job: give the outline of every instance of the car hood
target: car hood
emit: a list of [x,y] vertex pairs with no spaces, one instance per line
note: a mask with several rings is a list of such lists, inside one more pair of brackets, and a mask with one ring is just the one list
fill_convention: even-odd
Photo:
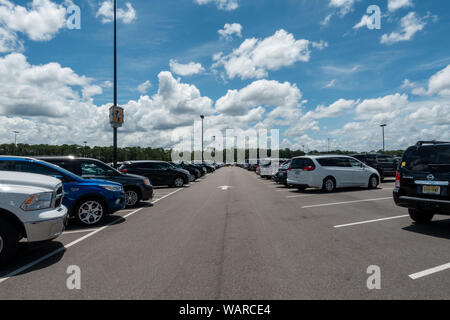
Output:
[[57,185],[61,184],[60,180],[53,177],[43,175],[27,173],[15,172],[3,171],[0,175],[0,184],[11,185],[34,187],[46,189],[53,191]]
[[108,185],[121,186],[121,184],[119,183],[114,182],[106,180],[96,179],[83,179],[83,183],[91,184],[104,185]]
[[190,174],[190,172],[184,169],[177,168],[173,169],[178,172],[184,173],[184,174],[189,176]]

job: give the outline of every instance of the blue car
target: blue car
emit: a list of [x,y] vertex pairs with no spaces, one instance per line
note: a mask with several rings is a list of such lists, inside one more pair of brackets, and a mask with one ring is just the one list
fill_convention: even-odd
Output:
[[63,201],[63,205],[66,206],[69,212],[69,216],[75,218],[77,222],[83,225],[93,225],[99,223],[107,214],[111,214],[125,207],[125,196],[122,185],[114,182],[104,180],[84,179],[58,166],[42,161],[30,158],[20,157],[0,156],[0,176],[2,171],[12,171],[32,173],[53,176],[61,180],[63,183],[65,195]]

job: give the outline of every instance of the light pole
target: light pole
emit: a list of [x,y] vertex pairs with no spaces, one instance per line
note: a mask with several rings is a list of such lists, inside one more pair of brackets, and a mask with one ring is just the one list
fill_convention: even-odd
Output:
[[204,128],[204,120],[205,116],[204,115],[200,115],[200,117],[202,121],[202,164],[204,161],[204,130],[203,132]]
[[[116,0],[114,0],[114,107],[117,107],[117,5]],[[113,158],[114,168],[117,168],[117,127],[113,127]]]
[[87,155],[86,151],[87,145],[87,141],[84,141],[84,154],[85,158]]
[[17,131],[11,131],[13,132],[15,137],[14,140],[15,141],[14,144],[16,148],[17,146],[17,134],[21,133]]
[[388,124],[383,124],[379,126],[382,128],[383,145],[383,151],[385,151],[385,128],[387,125]]

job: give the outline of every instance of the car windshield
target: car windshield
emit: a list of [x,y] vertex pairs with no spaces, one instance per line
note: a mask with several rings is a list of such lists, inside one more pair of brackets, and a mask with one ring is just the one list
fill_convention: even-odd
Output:
[[51,163],[43,161],[43,162],[40,163],[45,163],[45,166],[49,167],[60,172],[61,174],[66,176],[74,180],[78,180],[83,178],[61,167]]
[[407,150],[404,155],[403,160],[402,166],[409,170],[414,171],[421,171],[444,172],[450,172],[450,145],[443,145],[439,146],[412,147]]

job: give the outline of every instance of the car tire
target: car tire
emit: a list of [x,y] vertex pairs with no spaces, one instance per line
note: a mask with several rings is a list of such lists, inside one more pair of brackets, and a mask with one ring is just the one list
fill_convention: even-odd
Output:
[[173,182],[173,186],[177,188],[180,188],[184,186],[184,181],[182,177],[176,177]]
[[417,210],[418,209],[409,209],[409,214],[412,220],[417,223],[420,224],[425,224],[431,222],[434,216],[434,214],[430,212]]
[[125,199],[126,207],[130,208],[134,207],[141,201],[141,197],[138,191],[132,188],[126,188],[125,191]]
[[77,204],[74,209],[74,216],[78,224],[85,226],[92,226],[97,224],[101,222],[105,217],[107,212],[107,208],[103,201],[97,198],[88,198],[84,199]]
[[376,175],[372,175],[369,180],[368,184],[368,188],[370,189],[374,189],[378,188],[379,184],[379,179]]
[[328,177],[324,179],[322,189],[324,192],[331,193],[335,191],[336,189],[336,180],[332,177]]
[[17,229],[8,221],[0,218],[0,265],[3,265],[9,262],[16,255],[19,239],[19,233]]

